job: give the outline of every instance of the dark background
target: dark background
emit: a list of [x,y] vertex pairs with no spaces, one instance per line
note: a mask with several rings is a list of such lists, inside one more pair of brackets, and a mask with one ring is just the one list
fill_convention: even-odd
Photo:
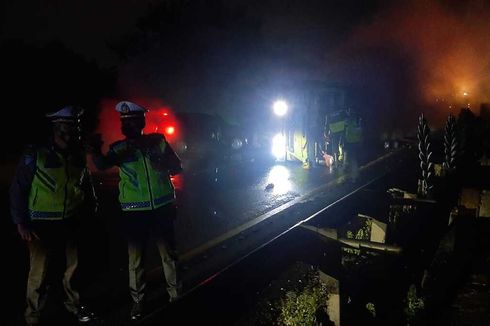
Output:
[[424,1],[219,1],[91,1],[66,1],[4,1],[0,7],[1,17],[0,67],[2,83],[2,121],[16,127],[0,128],[5,158],[18,155],[24,144],[40,138],[46,134],[43,114],[71,103],[83,105],[87,111],[84,124],[90,130],[96,127],[98,113],[105,98],[128,99],[154,97],[177,111],[194,111],[216,113],[233,122],[239,123],[268,109],[278,84],[320,80],[349,87],[348,102],[369,117],[369,124],[392,132],[411,128],[417,113],[424,112],[438,127],[448,113],[469,104],[478,112],[479,103],[488,101],[490,13],[488,1],[462,1],[446,0]]

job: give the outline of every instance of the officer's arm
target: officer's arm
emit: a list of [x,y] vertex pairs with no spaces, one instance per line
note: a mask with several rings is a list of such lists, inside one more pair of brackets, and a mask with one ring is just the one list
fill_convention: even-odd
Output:
[[182,172],[182,165],[180,159],[167,141],[163,138],[161,141],[159,148],[160,149],[159,153],[155,155],[155,154],[151,155],[151,159],[154,167],[158,169],[163,171],[163,170],[167,171],[171,175],[175,175]]
[[119,165],[119,156],[115,151],[111,145],[111,147],[105,156],[101,151],[96,151],[92,153],[92,160],[97,169],[102,170],[106,170],[116,165]]
[[85,200],[87,201],[90,208],[92,208],[94,213],[97,213],[98,209],[98,198],[96,194],[93,179],[89,169],[85,167],[83,174],[81,185],[81,187],[87,196],[88,198]]
[[28,205],[29,196],[36,169],[36,154],[34,150],[28,149],[22,156],[18,165],[10,187],[10,209],[13,222],[18,225],[28,225],[30,221]]
[[167,143],[167,145],[165,148],[164,155],[166,164],[168,168],[170,176],[171,175],[175,175],[181,173],[183,170],[181,161],[171,146]]

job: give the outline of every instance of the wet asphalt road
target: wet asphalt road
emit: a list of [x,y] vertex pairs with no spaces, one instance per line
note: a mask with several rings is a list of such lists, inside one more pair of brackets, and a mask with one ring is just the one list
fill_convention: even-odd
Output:
[[[179,212],[179,216],[176,222],[176,233],[179,252],[184,253],[216,238],[230,230],[238,227],[260,215],[280,206],[318,187],[332,179],[336,175],[323,166],[304,170],[299,162],[277,162],[270,160],[250,160],[211,166],[205,169],[185,171],[172,179],[176,187]],[[106,174],[95,176],[99,186],[98,193],[106,214],[115,215],[119,214],[119,208],[114,204],[117,193],[117,174]]]

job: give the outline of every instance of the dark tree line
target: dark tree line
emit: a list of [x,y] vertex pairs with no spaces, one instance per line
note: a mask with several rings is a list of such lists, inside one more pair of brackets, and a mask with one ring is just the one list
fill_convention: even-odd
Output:
[[97,105],[101,98],[113,92],[117,76],[114,69],[102,69],[95,63],[75,53],[60,43],[53,42],[43,46],[30,45],[18,40],[5,40],[0,43],[0,75],[2,87],[2,109],[4,125],[0,132],[0,136],[7,154],[5,158],[9,156],[16,156],[25,144],[43,140],[49,131],[44,115],[48,112],[59,110],[65,105],[72,104],[80,105],[86,109],[84,122],[89,130],[94,128],[96,123]]

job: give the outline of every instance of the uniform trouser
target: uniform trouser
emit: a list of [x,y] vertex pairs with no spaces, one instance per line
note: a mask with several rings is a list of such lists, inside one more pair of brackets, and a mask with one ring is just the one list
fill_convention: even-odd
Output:
[[178,297],[180,286],[177,276],[177,257],[175,243],[174,225],[173,225],[176,214],[176,208],[174,204],[169,204],[155,210],[134,212],[124,212],[126,222],[128,241],[129,283],[130,293],[134,302],[141,302],[144,300],[146,284],[145,275],[145,270],[146,246],[148,237],[151,236],[155,241],[159,251],[162,262],[165,277],[167,285],[167,290],[171,299]]
[[355,181],[358,179],[359,175],[359,160],[361,147],[359,143],[346,143],[345,148],[346,149],[345,156],[347,171],[349,174],[350,179],[354,180]]
[[327,152],[335,158],[335,162],[334,162],[337,166],[340,162],[339,161],[340,154],[341,155],[339,147],[342,141],[342,134],[340,133],[332,133],[330,136],[330,146],[329,144],[330,149]]
[[78,263],[78,254],[76,237],[73,228],[63,221],[54,221],[52,222],[36,222],[34,228],[40,239],[29,242],[30,264],[27,286],[27,307],[25,313],[25,318],[28,323],[37,322],[39,319],[41,311],[44,306],[46,300],[47,278],[48,267],[54,254],[60,250],[64,251],[66,259],[66,266],[62,282],[66,296],[65,307],[71,312],[76,313],[80,302],[79,293],[72,286],[72,282]]

